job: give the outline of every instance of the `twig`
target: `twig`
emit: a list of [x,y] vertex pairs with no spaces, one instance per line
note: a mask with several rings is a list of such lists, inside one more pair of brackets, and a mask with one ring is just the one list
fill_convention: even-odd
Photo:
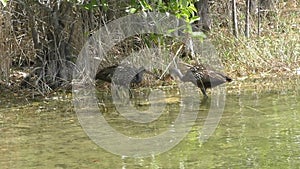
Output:
[[167,67],[162,74],[159,79],[161,79],[165,74],[169,68],[171,65],[173,61],[175,65],[177,68],[177,65],[175,61],[176,58],[183,47],[183,45],[181,45],[177,51],[171,62],[167,65]]

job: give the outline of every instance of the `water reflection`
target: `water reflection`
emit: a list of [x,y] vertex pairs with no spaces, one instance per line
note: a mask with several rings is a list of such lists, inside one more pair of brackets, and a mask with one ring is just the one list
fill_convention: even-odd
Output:
[[[252,92],[244,92],[227,95],[225,109],[217,128],[210,138],[205,143],[199,143],[199,133],[203,128],[212,101],[203,102],[199,108],[198,117],[195,124],[189,124],[192,128],[188,135],[175,147],[169,151],[156,156],[144,158],[135,158],[123,157],[112,154],[100,148],[89,139],[82,129],[73,110],[71,100],[47,100],[17,104],[13,104],[9,107],[0,105],[0,162],[1,168],[122,168],[126,169],[135,168],[297,168],[300,164],[300,106],[299,102],[300,98],[299,90],[283,91],[273,91],[260,93]],[[180,99],[178,99],[178,91],[167,90],[166,111],[156,120],[148,124],[142,124],[131,122],[118,113],[111,101],[110,96],[104,93],[97,93],[101,99],[99,106],[111,126],[126,135],[133,135],[137,137],[148,137],[164,132],[177,117],[180,106]],[[145,110],[149,106],[147,102],[147,91],[143,91],[144,95],[137,94],[133,103],[138,109]]]

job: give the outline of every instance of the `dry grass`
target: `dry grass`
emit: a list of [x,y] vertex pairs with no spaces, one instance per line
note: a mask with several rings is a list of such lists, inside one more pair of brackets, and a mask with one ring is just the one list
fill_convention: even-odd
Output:
[[[252,36],[249,38],[245,38],[241,32],[239,38],[235,39],[230,32],[230,30],[219,27],[216,27],[211,34],[211,37],[224,64],[226,69],[226,72],[236,79],[259,78],[267,78],[290,77],[295,76],[297,70],[300,68],[300,17],[299,19],[300,11],[299,4],[295,1],[293,4],[287,4],[279,3],[276,11],[276,15],[268,19],[264,17],[261,27],[261,35],[257,37],[257,31],[255,17],[252,22]],[[299,8],[294,8],[296,4]],[[288,8],[288,7],[292,5],[293,8]],[[295,10],[285,10],[287,9],[293,9]]]
[[[295,75],[300,66],[300,5],[298,1],[290,1],[286,2],[281,0],[277,5],[272,16],[264,19],[261,26],[262,30],[259,38],[256,34],[257,31],[256,24],[257,19],[254,15],[251,19],[252,23],[251,38],[245,38],[242,33],[243,29],[243,11],[239,11],[240,25],[240,34],[239,38],[235,39],[230,32],[230,13],[228,3],[220,3],[221,5],[213,6],[211,10],[212,17],[214,18],[212,31],[209,36],[212,40],[224,65],[226,74],[236,80],[230,85],[232,89],[249,86],[249,88],[261,89],[284,88],[287,86],[296,85],[293,80],[299,78],[299,75]],[[35,57],[35,52],[28,28],[28,25],[21,23],[26,23],[26,17],[20,15],[16,16],[15,11],[6,11],[6,13],[0,11],[0,83],[9,81],[8,78],[11,72],[11,64],[13,60],[24,61],[29,60]],[[124,57],[125,54],[138,50],[140,46],[145,46],[141,39],[130,39],[126,42],[127,46],[117,46],[112,51],[112,58],[104,58],[107,60],[99,67],[114,64]],[[173,83],[169,80],[166,82],[157,82],[149,77],[150,85],[154,84],[163,85]],[[21,21],[13,25],[11,16]],[[14,65],[13,69],[19,69],[18,65]],[[263,82],[265,87],[260,87]],[[11,1],[9,5],[15,5]],[[239,5],[243,5],[241,0]],[[219,15],[223,13],[226,15]],[[143,85],[148,85],[149,83]]]
[[[28,62],[31,58],[35,57],[35,52],[33,48],[33,44],[30,35],[31,35],[26,24],[27,21],[21,12],[16,12],[15,9],[14,2],[10,1],[6,7],[0,6],[0,65],[0,81],[3,80],[6,85],[11,83],[9,78],[14,69],[20,69],[18,66],[23,64],[23,62]],[[15,19],[18,18],[18,21]]]

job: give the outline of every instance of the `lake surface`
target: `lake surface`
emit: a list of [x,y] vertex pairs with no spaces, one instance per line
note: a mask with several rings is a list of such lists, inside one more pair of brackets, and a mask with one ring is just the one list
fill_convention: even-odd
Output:
[[[297,87],[292,90],[272,90],[264,91],[248,90],[231,93],[227,93],[224,110],[216,129],[205,142],[198,141],[212,102],[210,97],[205,103],[199,91],[199,97],[202,103],[197,109],[198,116],[195,123],[185,124],[191,129],[181,142],[173,148],[160,154],[147,157],[130,157],[120,156],[109,152],[100,147],[89,138],[83,129],[74,110],[70,96],[27,101],[20,99],[16,101],[1,98],[0,107],[0,168],[12,168],[16,169],[31,168],[73,168],[105,168],[109,169],[114,168],[126,169],[135,168],[149,168],[154,169],[158,168],[171,169],[177,168],[181,169],[202,168],[298,168],[300,164],[300,91]],[[116,111],[109,92],[96,92],[99,99],[99,108],[109,125],[121,134],[143,138],[152,137],[167,131],[177,118],[179,109],[182,105],[177,89],[165,89],[165,107],[158,119],[149,123],[137,123],[126,119]],[[149,91],[134,91],[134,98],[131,103],[142,112],[150,107],[147,98]],[[157,100],[158,105],[163,100]]]

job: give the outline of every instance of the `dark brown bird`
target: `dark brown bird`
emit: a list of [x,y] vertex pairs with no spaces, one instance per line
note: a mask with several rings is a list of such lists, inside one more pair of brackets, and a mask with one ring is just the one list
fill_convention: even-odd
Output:
[[221,73],[207,68],[200,64],[199,65],[191,66],[184,75],[181,72],[178,68],[171,68],[170,71],[171,74],[174,74],[179,77],[181,81],[186,82],[191,82],[195,85],[198,86],[205,97],[208,97],[206,93],[206,89],[208,88],[212,88],[219,85],[227,82],[231,82],[232,80],[231,78]]
[[128,88],[130,84],[138,84],[142,82],[144,73],[147,73],[156,77],[156,78],[160,78],[158,76],[153,73],[149,71],[146,70],[143,66],[138,69],[136,68],[125,65],[112,65],[114,66],[107,67],[99,71],[96,75],[96,79],[102,80],[107,82],[117,84],[115,85],[128,86]]

